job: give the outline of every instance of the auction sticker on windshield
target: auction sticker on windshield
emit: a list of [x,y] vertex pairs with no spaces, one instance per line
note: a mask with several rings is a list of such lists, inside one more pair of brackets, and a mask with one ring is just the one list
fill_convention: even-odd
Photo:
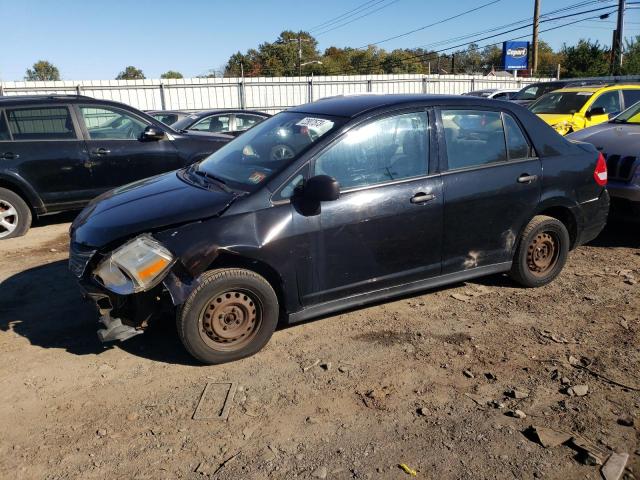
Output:
[[295,124],[298,126],[303,126],[320,129],[322,127],[327,124],[334,124],[330,120],[322,119],[320,118],[306,117]]

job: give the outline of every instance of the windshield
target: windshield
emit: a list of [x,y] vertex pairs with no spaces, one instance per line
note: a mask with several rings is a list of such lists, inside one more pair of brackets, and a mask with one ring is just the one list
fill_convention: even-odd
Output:
[[171,125],[175,130],[183,130],[187,129],[196,121],[201,117],[196,114],[190,114],[177,121]]
[[640,101],[631,107],[627,109],[620,114],[611,121],[617,123],[622,123],[635,124],[640,125]]
[[302,153],[321,138],[337,128],[345,121],[341,118],[290,112],[283,112],[265,120],[212,154],[200,163],[198,169],[206,174],[223,182],[232,188],[248,191],[252,191],[287,166]]
[[562,87],[556,83],[543,83],[537,84],[530,85],[518,91],[512,99],[517,100],[536,100],[544,94],[560,88]]
[[593,94],[592,92],[553,92],[543,96],[530,107],[531,112],[538,114],[574,114],[582,108],[586,102]]

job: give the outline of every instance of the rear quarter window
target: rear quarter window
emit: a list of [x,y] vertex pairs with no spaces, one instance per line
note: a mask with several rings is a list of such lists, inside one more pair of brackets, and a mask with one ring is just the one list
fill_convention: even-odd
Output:
[[8,126],[6,120],[2,111],[0,111],[0,141],[5,141],[10,140],[10,136]]

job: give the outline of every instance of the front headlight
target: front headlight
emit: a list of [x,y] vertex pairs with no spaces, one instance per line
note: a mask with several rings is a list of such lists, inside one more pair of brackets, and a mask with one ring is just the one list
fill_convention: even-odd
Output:
[[148,290],[156,286],[175,261],[173,255],[163,246],[149,235],[143,235],[128,242],[111,253],[111,255],[104,259],[93,272],[95,277],[107,288],[115,293],[124,295]]
[[552,126],[558,133],[564,136],[565,135],[573,131],[573,126],[571,123],[564,121],[565,122],[560,122]]

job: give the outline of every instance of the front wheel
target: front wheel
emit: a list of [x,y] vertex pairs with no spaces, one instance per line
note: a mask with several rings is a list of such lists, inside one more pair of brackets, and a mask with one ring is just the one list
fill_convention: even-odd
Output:
[[177,326],[179,335],[185,347],[192,356],[206,364],[218,364],[237,360],[257,353],[270,339],[277,325],[279,313],[278,299],[272,287],[263,277],[249,270],[231,268],[210,271],[204,274],[201,283],[189,296],[177,315]]
[[540,215],[534,217],[525,228],[521,236],[514,258],[510,274],[515,281],[526,287],[538,287],[548,284],[558,276],[566,263],[570,242],[569,234],[564,224],[555,218],[547,216]]

